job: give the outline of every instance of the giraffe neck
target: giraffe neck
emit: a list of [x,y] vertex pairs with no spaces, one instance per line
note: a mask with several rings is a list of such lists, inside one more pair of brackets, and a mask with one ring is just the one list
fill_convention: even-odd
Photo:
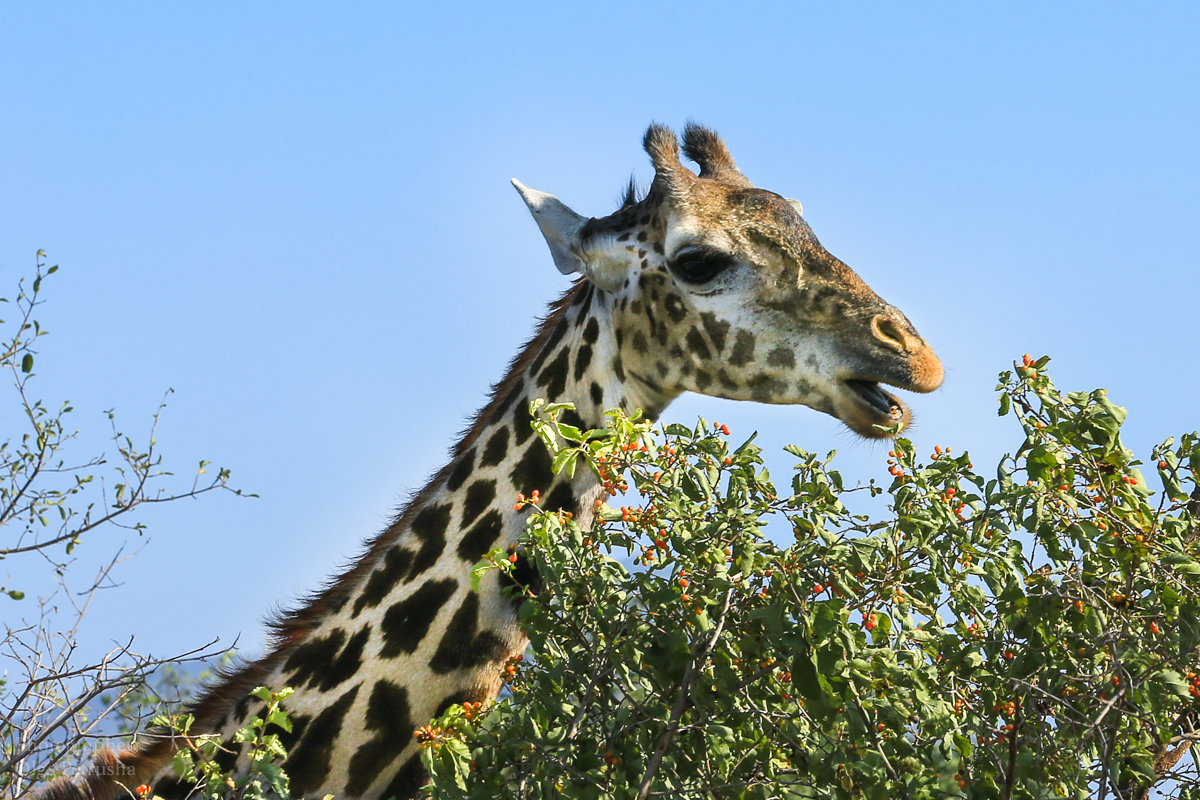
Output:
[[[259,684],[296,689],[286,705],[295,721],[286,766],[295,794],[351,798],[411,796],[424,779],[412,732],[454,703],[492,699],[500,690],[500,670],[506,660],[523,651],[528,641],[517,625],[516,607],[495,571],[487,574],[476,593],[470,586],[470,570],[490,549],[516,545],[528,512],[514,509],[515,495],[540,490],[543,508],[570,510],[585,527],[601,490],[596,476],[582,469],[571,479],[552,475],[549,453],[532,431],[528,407],[533,398],[576,404],[563,420],[585,429],[601,426],[606,408],[641,409],[655,417],[670,400],[625,373],[620,356],[620,340],[610,319],[615,298],[582,281],[551,308],[551,312],[454,449],[451,459],[349,571],[304,607],[276,624],[277,646],[264,660],[232,678],[238,689]],[[254,703],[244,704],[217,725],[228,736],[257,711]],[[537,580],[522,560],[514,577],[525,584]],[[226,686],[214,694],[236,700]]]

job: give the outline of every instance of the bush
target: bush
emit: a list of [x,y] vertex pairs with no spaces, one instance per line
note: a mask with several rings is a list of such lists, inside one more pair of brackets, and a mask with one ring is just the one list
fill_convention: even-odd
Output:
[[[561,470],[592,469],[613,495],[632,485],[631,507],[599,506],[596,522],[585,531],[563,512],[534,514],[521,544],[547,581],[539,591],[526,590],[520,618],[531,639],[531,656],[506,667],[509,691],[489,708],[456,706],[420,733],[434,797],[795,797],[880,798],[1145,796],[1152,783],[1183,798],[1200,797],[1194,763],[1181,761],[1197,734],[1200,693],[1200,548],[1198,541],[1200,439],[1193,433],[1154,448],[1149,471],[1159,485],[1156,494],[1118,435],[1125,414],[1103,391],[1060,393],[1044,371],[1049,359],[1025,360],[1000,378],[1000,414],[1015,414],[1026,438],[989,479],[976,472],[968,454],[938,449],[922,461],[904,438],[894,442],[891,486],[847,486],[826,459],[789,446],[797,461],[789,497],[776,491],[751,440],[734,448],[723,425],[652,427],[613,413],[607,430],[580,432],[556,421],[562,406],[536,406],[537,427]],[[875,520],[849,510],[850,495],[885,495],[890,513]],[[477,568],[511,570],[509,553],[495,551]]]

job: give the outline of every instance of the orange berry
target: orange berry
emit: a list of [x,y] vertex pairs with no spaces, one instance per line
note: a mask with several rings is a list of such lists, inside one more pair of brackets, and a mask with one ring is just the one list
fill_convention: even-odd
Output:
[[511,563],[515,564],[518,560],[518,556],[515,552],[510,554],[508,558]]

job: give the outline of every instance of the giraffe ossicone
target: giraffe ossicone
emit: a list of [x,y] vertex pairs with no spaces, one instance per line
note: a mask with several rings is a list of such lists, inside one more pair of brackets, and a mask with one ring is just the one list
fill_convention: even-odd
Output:
[[[570,477],[553,474],[548,452],[532,431],[528,404],[536,398],[576,405],[562,420],[584,429],[601,427],[608,408],[641,409],[652,419],[685,390],[739,400],[806,405],[836,417],[861,436],[883,438],[910,423],[908,406],[881,385],[928,393],[942,383],[941,362],[903,314],[880,298],[854,272],[822,247],[801,215],[800,203],[755,187],[738,169],[722,140],[710,130],[690,123],[682,133],[682,153],[700,167],[698,173],[682,165],[680,139],[666,127],[652,124],[643,140],[656,174],[644,198],[630,190],[621,208],[606,217],[584,218],[553,196],[515,183],[544,236],[560,272],[582,275],[555,304],[452,451],[450,459],[352,566],[297,608],[277,619],[268,653],[221,674],[194,703],[192,734],[216,733],[229,744],[215,759],[225,769],[247,769],[246,745],[232,745],[232,735],[263,707],[248,695],[257,686],[295,689],[287,704],[294,730],[283,737],[294,797],[331,794],[340,800],[413,796],[424,779],[413,731],[454,703],[488,701],[498,695],[502,665],[526,647],[514,605],[494,571],[472,588],[471,568],[487,551],[517,543],[527,512],[513,505],[516,494],[540,490],[543,508],[570,510],[587,527],[603,487],[587,470]],[[74,782],[61,781],[48,789],[45,800],[128,797],[133,787],[149,782],[164,797],[184,796],[188,787],[171,776],[171,755],[187,741],[164,735],[125,752],[98,754],[95,766]],[[534,586],[538,579],[521,561],[516,580]]]

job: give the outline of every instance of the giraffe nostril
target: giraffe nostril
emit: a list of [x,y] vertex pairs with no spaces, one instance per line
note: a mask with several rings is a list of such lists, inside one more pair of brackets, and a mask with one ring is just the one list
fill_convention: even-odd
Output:
[[910,339],[890,316],[879,314],[874,317],[871,322],[871,329],[874,336],[888,346],[904,351],[909,349],[909,343]]

